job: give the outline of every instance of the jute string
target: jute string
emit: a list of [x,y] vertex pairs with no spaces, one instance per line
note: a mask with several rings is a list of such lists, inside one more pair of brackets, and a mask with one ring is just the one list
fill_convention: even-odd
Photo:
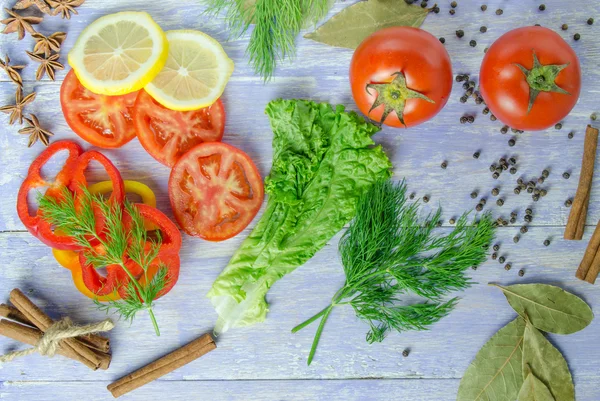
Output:
[[110,318],[98,323],[80,326],[75,325],[70,318],[66,317],[50,326],[34,347],[23,350],[10,352],[0,357],[0,363],[9,362],[17,358],[37,353],[46,356],[53,357],[59,347],[61,340],[101,332],[109,331],[114,328],[114,324]]

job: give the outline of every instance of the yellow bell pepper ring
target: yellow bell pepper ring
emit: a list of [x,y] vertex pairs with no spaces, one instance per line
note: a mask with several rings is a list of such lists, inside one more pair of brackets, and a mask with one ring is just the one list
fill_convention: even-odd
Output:
[[[111,294],[103,296],[99,296],[95,294],[86,287],[83,281],[81,267],[79,261],[79,256],[78,252],[67,250],[52,249],[53,256],[60,265],[71,271],[73,281],[76,287],[81,293],[90,298],[103,302],[121,299],[118,293]],[[124,180],[125,193],[134,194],[140,196],[143,203],[152,207],[156,207],[156,197],[152,190],[144,184],[136,181]],[[88,188],[91,194],[105,194],[112,191],[112,181],[104,181],[89,186]],[[152,230],[156,228],[151,222],[145,226],[147,230]]]

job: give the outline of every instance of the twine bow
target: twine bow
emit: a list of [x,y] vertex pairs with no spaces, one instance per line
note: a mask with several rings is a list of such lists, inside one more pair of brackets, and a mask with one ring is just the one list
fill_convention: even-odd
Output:
[[48,328],[35,346],[31,348],[23,350],[10,352],[0,357],[0,363],[9,362],[17,358],[37,353],[46,356],[53,357],[59,347],[61,340],[101,332],[109,331],[114,328],[114,323],[109,319],[93,324],[78,326],[74,324],[70,318],[67,317],[54,323]]

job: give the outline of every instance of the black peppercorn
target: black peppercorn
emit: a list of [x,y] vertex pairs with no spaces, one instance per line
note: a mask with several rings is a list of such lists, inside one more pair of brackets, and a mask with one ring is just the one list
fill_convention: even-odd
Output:
[[515,138],[511,138],[508,142],[508,145],[511,147],[515,146],[516,142],[516,139]]
[[532,196],[532,200],[535,202],[539,201],[540,197],[540,195],[538,194],[536,194]]
[[537,181],[538,183],[539,184],[543,184],[545,180],[546,179],[542,176],[543,177],[539,177]]
[[466,82],[462,85],[463,89],[467,90],[469,88],[469,84],[470,83]]
[[405,349],[402,353],[403,357],[408,357],[410,352],[409,349]]
[[475,88],[475,84],[476,85],[474,81],[468,81],[469,88]]
[[450,9],[449,12],[450,15],[455,15],[455,11],[456,12],[454,9]]
[[462,103],[466,103],[468,99],[468,96],[467,95],[463,95],[460,99],[461,104]]
[[514,189],[514,193],[518,195],[520,194],[521,190],[519,187],[515,187]]
[[487,203],[487,202],[486,198],[481,198],[480,201],[481,204],[484,205]]
[[496,121],[497,119],[492,113],[490,116],[490,120],[492,121]]
[[470,40],[469,45],[472,47],[476,47],[477,43],[475,40]]
[[465,124],[467,121],[467,117],[465,116],[460,117],[460,120],[459,120],[461,124]]
[[562,127],[562,123],[557,123],[556,125],[555,123],[555,128],[556,130],[560,130]]
[[459,74],[455,77],[455,81],[458,82],[462,82],[466,80],[466,77],[464,75],[460,74]]
[[443,223],[443,221],[441,220],[439,220],[436,225],[438,227],[442,227]]
[[478,104],[478,105],[483,103],[484,102],[483,98],[478,95],[477,96],[475,99],[475,103]]
[[503,14],[503,10],[501,9],[497,9],[495,13],[497,14],[495,15],[501,15]]
[[464,31],[462,30],[458,30],[455,32],[457,37],[460,38],[462,38],[464,35]]
[[570,178],[570,174],[568,172],[564,172],[562,176],[564,179],[568,179]]
[[523,180],[522,178],[518,178],[517,180],[517,184],[521,185],[522,183],[523,185]]
[[409,197],[411,200],[415,198],[416,194],[414,192],[410,194]]
[[594,121],[596,121],[597,117],[596,113],[592,113],[590,116],[590,119]]
[[566,24],[562,24],[561,28],[562,30],[566,30],[568,29],[568,25]]
[[439,40],[443,45],[445,42],[445,38],[444,37],[440,37]]
[[457,7],[457,3],[456,1],[452,1],[450,5],[451,5],[452,8],[456,8]]
[[474,90],[473,88],[469,87],[470,88],[466,90],[465,95],[470,96],[473,94]]
[[512,267],[510,263],[507,263],[504,267],[506,271],[512,270],[511,269]]
[[528,228],[527,226],[523,226],[520,228],[520,232],[523,234],[527,233],[528,232]]
[[480,153],[481,152],[477,151],[473,154],[473,158],[476,159],[478,159],[480,157]]
[[489,170],[490,172],[494,172],[496,168],[496,166],[497,165],[494,164],[490,165]]
[[527,208],[525,211],[525,214],[528,215],[532,215],[533,213],[533,212],[531,208]]
[[506,134],[508,131],[508,126],[503,126],[500,131],[502,134]]
[[525,190],[527,189],[527,185],[523,183],[522,182],[519,186],[521,190]]
[[567,207],[570,207],[572,205],[572,201],[571,199],[567,199],[564,204],[566,208]]
[[542,197],[545,197],[547,195],[547,191],[546,189],[542,189],[540,193],[541,198]]
[[506,258],[504,256],[500,256],[498,259],[499,263],[504,263]]
[[514,166],[515,164],[516,166],[517,161],[515,157],[512,157],[508,160],[510,164]]
[[497,200],[496,203],[497,205],[501,207],[502,206],[504,205],[504,200],[501,198]]
[[517,213],[516,211],[512,211],[510,215],[512,217],[510,218],[515,218],[517,217]]
[[536,182],[532,180],[533,181],[529,181],[527,185],[528,187],[535,188],[536,186]]
[[483,210],[483,205],[481,204],[477,204],[476,207],[476,211],[480,211],[479,212]]
[[518,274],[521,278],[522,277],[525,275],[525,272],[522,268],[521,270],[519,270]]
[[475,265],[474,264],[471,268],[473,269],[471,270],[477,270],[477,266]]
[[428,195],[426,195],[422,198],[424,203],[428,203],[430,199]]
[[473,199],[477,198],[478,194],[476,191],[473,191],[470,195],[471,198]]
[[421,2],[420,6],[423,8],[426,8],[427,7],[427,3],[428,2],[425,1]]
[[544,240],[543,245],[546,246],[546,247],[550,245],[550,241],[551,240],[548,239]]
[[492,176],[493,179],[498,179],[500,175],[498,172],[494,172],[494,174]]
[[576,33],[573,38],[574,38],[575,41],[578,41],[580,39],[581,35],[578,33]]
[[535,195],[539,195],[541,193],[541,189],[537,188],[535,190],[534,188],[534,193]]
[[499,160],[499,162],[501,165],[505,165],[507,164],[507,160],[503,157],[502,156]]
[[432,10],[434,13],[438,14],[440,12],[440,8],[436,5],[435,5]]
[[449,221],[449,222],[451,225],[455,224],[455,219],[454,218],[450,218]]
[[531,194],[533,193],[534,189],[535,188],[529,187],[527,187],[527,192]]
[[448,162],[444,161],[442,162],[440,167],[443,169],[446,169],[447,167],[447,163]]
[[498,172],[500,174],[505,170],[507,169],[507,165],[501,165],[496,168],[496,172]]
[[497,258],[497,253],[493,253],[491,256],[492,261],[493,260],[496,260]]
[[513,128],[511,128],[511,132],[516,134],[518,131],[517,129]]
[[516,243],[518,243],[520,239],[521,238],[517,235],[516,234],[513,238],[513,242]]
[[545,168],[542,172],[542,177],[547,178],[548,178],[549,174],[549,171],[546,169]]
[[487,9],[487,5],[483,5],[479,8],[481,8],[481,11],[486,11]]
[[572,139],[574,136],[574,132],[569,132],[568,135],[568,139]]
[[487,31],[487,27],[485,26],[481,26],[480,28],[480,32],[483,33],[485,33]]
[[473,123],[475,120],[474,116],[469,116],[468,115],[467,120],[469,123]]
[[513,224],[516,222],[516,217],[512,217],[510,220],[510,223]]
[[499,193],[499,189],[497,188],[493,188],[491,192],[493,196],[497,196]]
[[483,109],[482,113],[485,115],[489,114],[489,107],[488,109],[487,107]]
[[493,247],[493,250],[497,252],[500,248],[499,244],[495,244]]
[[529,223],[533,222],[532,221],[532,216],[530,215],[526,215],[525,217],[524,215],[524,220]]
[[485,48],[484,49],[484,53],[488,53],[487,52],[489,48],[487,47]]
[[517,168],[515,167],[511,167],[510,170],[510,174],[514,175],[515,174],[517,173]]
[[547,7],[543,4],[542,4],[537,8],[541,11],[544,11],[546,8]]
[[593,25],[594,21],[594,20],[593,18],[589,18],[587,21],[588,26],[589,25]]

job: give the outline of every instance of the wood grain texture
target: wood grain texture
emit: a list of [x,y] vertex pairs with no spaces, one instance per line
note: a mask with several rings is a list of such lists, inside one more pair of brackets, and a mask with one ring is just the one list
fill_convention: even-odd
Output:
[[[348,308],[336,310],[329,319],[313,364],[307,368],[306,359],[316,327],[309,327],[292,336],[290,329],[322,308],[344,280],[336,250],[339,235],[303,267],[276,284],[267,295],[272,309],[265,324],[230,331],[218,339],[219,349],[122,399],[145,400],[160,393],[164,399],[196,399],[199,393],[212,400],[388,400],[394,393],[398,399],[432,401],[454,400],[459,379],[480,347],[499,329],[515,317],[501,292],[485,285],[490,281],[502,284],[540,282],[556,284],[583,297],[596,311],[600,305],[600,288],[580,281],[573,277],[595,224],[600,218],[600,174],[594,176],[584,241],[563,241],[562,235],[569,211],[562,203],[575,194],[583,148],[583,134],[592,112],[599,112],[600,65],[600,22],[589,27],[584,21],[600,15],[600,3],[590,0],[579,1],[575,8],[560,0],[546,0],[546,12],[537,11],[538,2],[521,2],[460,0],[455,16],[448,15],[449,2],[439,3],[442,12],[428,16],[422,28],[445,38],[455,73],[471,73],[476,79],[484,48],[509,28],[539,23],[557,30],[576,49],[582,64],[584,89],[574,111],[563,121],[563,129],[521,134],[514,149],[507,145],[510,135],[500,135],[501,124],[481,115],[482,106],[460,104],[461,88],[455,83],[449,104],[435,119],[411,130],[385,129],[374,138],[385,147],[394,163],[395,178],[407,178],[410,191],[432,197],[427,207],[443,206],[446,220],[476,206],[468,194],[475,189],[488,199],[486,208],[508,219],[511,210],[519,211],[519,224],[498,230],[501,252],[513,266],[510,272],[491,259],[471,275],[478,284],[463,293],[458,309],[427,332],[392,333],[383,343],[368,345],[364,339],[367,329]],[[225,42],[229,35],[221,19],[203,17],[201,0],[87,0],[70,22],[49,16],[38,27],[46,35],[59,30],[69,32],[63,48],[68,51],[86,24],[107,13],[122,10],[147,10],[164,29],[198,28],[220,40],[237,67],[223,97],[228,116],[224,141],[245,150],[255,161],[262,175],[268,174],[272,158],[271,133],[264,109],[270,99],[299,97],[344,104],[355,110],[346,77],[352,50],[331,48],[299,37],[296,60],[281,64],[274,79],[266,85],[252,73],[244,56],[247,37]],[[0,367],[0,398],[8,400],[65,400],[65,393],[74,399],[111,399],[105,385],[210,330],[217,316],[205,295],[216,277],[250,230],[224,243],[209,243],[185,236],[180,281],[171,293],[157,303],[156,313],[163,335],[155,338],[149,318],[143,314],[131,326],[122,321],[110,334],[114,360],[107,372],[92,372],[72,361],[59,357],[52,362],[35,355]],[[30,163],[43,148],[26,149],[26,139],[16,134],[18,127],[6,125],[8,118],[0,115],[0,297],[18,286],[52,317],[69,316],[81,324],[105,317],[73,287],[69,273],[54,262],[49,249],[25,232],[14,210],[17,191]],[[600,319],[583,331],[569,336],[549,336],[569,362],[574,377],[578,401],[600,400],[598,387],[600,348],[588,345],[600,343]],[[104,152],[116,163],[124,178],[143,181],[156,191],[159,208],[171,216],[166,185],[170,170],[151,159],[135,140],[121,149]],[[24,70],[25,91],[36,90],[39,95],[30,109],[60,139],[78,139],[65,124],[58,101],[63,72],[57,73],[57,81],[34,82],[35,66]],[[552,171],[545,185],[549,195],[536,204],[526,194],[512,194],[517,177],[536,178],[545,167]],[[29,37],[18,43],[13,35],[0,35],[0,48],[17,63],[31,63],[23,51],[33,46]],[[518,175],[503,174],[498,182],[492,179],[487,166],[504,155],[518,157]],[[512,242],[527,206],[534,208],[534,220],[517,245]],[[10,102],[15,88],[0,71],[0,101]],[[489,192],[497,185],[506,204],[498,208]],[[457,121],[465,113],[476,113],[476,123],[462,125]],[[14,342],[0,338],[0,353],[15,348]],[[330,16],[356,1],[335,3]],[[453,32],[463,28],[466,37],[458,40]],[[0,0],[1,7],[10,7],[14,1]],[[576,31],[583,36],[577,43],[571,39]],[[560,177],[564,171],[572,172],[569,181]],[[404,348],[412,349],[409,358],[402,358]],[[471,158],[476,149],[482,151],[479,160]],[[444,159],[449,163],[446,171],[438,167]],[[565,32],[558,30],[563,22],[571,27]],[[484,14],[478,7],[485,2],[489,8]],[[547,248],[541,243],[549,237],[553,243]],[[481,25],[488,26],[485,35],[478,32]],[[522,279],[516,273],[523,267],[526,273]],[[478,40],[475,48],[468,46],[471,39]],[[497,8],[505,10],[502,16],[494,15]],[[566,138],[570,130],[576,133],[572,140]]]

